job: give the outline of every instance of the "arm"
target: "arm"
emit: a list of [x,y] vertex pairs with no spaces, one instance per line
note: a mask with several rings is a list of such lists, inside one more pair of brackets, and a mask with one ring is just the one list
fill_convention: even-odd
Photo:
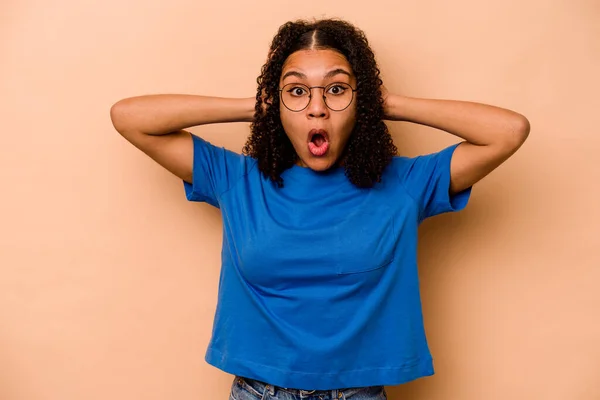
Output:
[[121,100],[114,104],[110,110],[110,116],[115,129],[127,140],[168,170],[188,183],[192,183],[193,146],[191,134],[183,129],[193,126],[205,124],[231,122],[252,122],[256,100],[254,97],[239,99],[177,94],[158,94],[134,97]]
[[425,125],[442,130],[466,140],[456,148],[451,163],[451,176],[450,193],[455,194],[471,186],[480,180],[500,165],[519,149],[528,136],[530,129],[529,121],[522,115],[512,111],[494,106],[471,102],[451,100],[421,99],[389,94],[384,90],[384,108],[386,119],[394,121],[406,121]]

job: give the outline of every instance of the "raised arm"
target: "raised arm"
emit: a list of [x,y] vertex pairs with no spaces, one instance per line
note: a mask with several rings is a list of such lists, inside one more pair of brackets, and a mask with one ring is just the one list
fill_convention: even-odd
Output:
[[466,140],[456,148],[451,161],[451,176],[450,193],[455,194],[473,185],[487,175],[514,154],[524,142],[528,136],[530,129],[529,121],[522,115],[513,111],[489,105],[472,102],[452,100],[422,99],[389,94],[384,88],[385,108],[386,119],[397,121],[406,121],[428,126],[442,130]]
[[156,94],[127,98],[119,101],[110,108],[110,117],[115,128],[124,138],[168,170],[188,183],[192,183],[193,146],[191,134],[183,129],[194,126],[214,123],[237,122],[252,122],[256,101],[255,97],[247,98],[226,98],[195,95],[171,94]]

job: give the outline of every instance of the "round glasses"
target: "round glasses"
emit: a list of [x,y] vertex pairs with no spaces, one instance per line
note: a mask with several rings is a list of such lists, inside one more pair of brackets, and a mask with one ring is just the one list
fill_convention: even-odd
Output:
[[354,92],[358,89],[354,89],[348,84],[340,82],[335,82],[325,86],[314,86],[310,87],[306,85],[298,83],[290,83],[285,85],[280,89],[282,104],[291,111],[298,112],[303,110],[309,105],[312,95],[312,89],[318,88],[323,89],[323,98],[326,106],[333,111],[341,111],[347,108],[351,103],[354,96]]

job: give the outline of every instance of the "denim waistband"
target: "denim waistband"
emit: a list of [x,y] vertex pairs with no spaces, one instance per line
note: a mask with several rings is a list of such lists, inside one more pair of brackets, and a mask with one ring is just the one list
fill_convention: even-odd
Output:
[[276,391],[284,391],[297,396],[320,395],[331,394],[333,399],[341,399],[342,395],[341,391],[335,390],[307,390],[290,388],[286,388],[269,384],[268,383],[253,379],[244,377],[236,376],[236,378],[243,384],[244,382],[261,394],[268,390],[271,396],[275,395]]
[[364,390],[368,391],[375,390],[381,390],[383,386],[367,387],[344,388],[327,390],[308,390],[282,387],[273,385],[254,379],[238,376],[234,377],[242,384],[246,384],[253,388],[257,393],[263,393],[268,390],[270,394],[273,397],[277,391],[283,391],[300,397],[310,395],[318,396],[322,395],[326,398],[330,395],[330,399],[344,399]]

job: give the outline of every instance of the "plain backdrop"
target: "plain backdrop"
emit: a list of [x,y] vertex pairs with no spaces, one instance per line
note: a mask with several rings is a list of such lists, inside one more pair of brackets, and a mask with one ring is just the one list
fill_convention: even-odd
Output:
[[[565,400],[600,400],[600,186],[599,139],[600,4],[597,0],[456,1],[275,1],[129,0],[79,1],[3,0],[0,6],[0,359],[0,400],[158,400],[227,399],[233,377],[203,361],[216,304],[222,228],[219,211],[208,205],[186,202],[181,182],[123,139],[111,126],[109,107],[121,98],[152,93],[181,93],[239,97],[255,96],[257,77],[276,29],[290,18],[341,17],[365,30],[381,68],[384,82],[391,91],[411,96],[478,101],[512,109],[528,116],[532,127],[529,139],[513,158],[475,186],[469,206],[463,212],[438,216],[425,222],[420,229],[419,256],[424,319],[437,374],[388,389],[389,399],[408,400]],[[409,156],[437,151],[459,139],[444,132],[407,123],[388,123],[401,154]],[[249,131],[247,122],[196,127],[191,131],[220,146],[240,152]]]

